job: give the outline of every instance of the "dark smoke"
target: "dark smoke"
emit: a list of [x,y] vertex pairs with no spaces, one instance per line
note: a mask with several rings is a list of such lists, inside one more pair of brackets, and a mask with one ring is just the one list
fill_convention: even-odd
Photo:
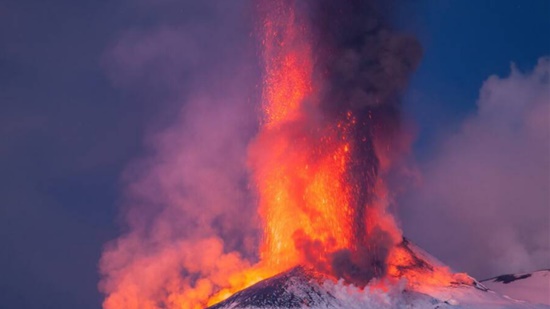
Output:
[[421,47],[415,38],[393,31],[377,1],[354,0],[342,1],[321,0],[312,2],[312,25],[314,45],[320,52],[317,56],[318,72],[324,84],[325,97],[324,106],[332,113],[338,114],[349,111],[367,111],[393,107],[396,114],[401,92],[407,84],[409,77],[418,64],[422,54]]
[[330,122],[345,122],[349,112],[356,117],[356,122],[346,134],[352,139],[351,161],[348,167],[348,182],[351,186],[355,207],[354,229],[356,248],[334,253],[332,266],[335,274],[353,283],[363,285],[373,278],[382,276],[386,273],[385,263],[391,244],[389,234],[375,227],[371,235],[367,235],[366,218],[367,207],[371,204],[375,185],[380,172],[380,164],[375,149],[377,140],[387,141],[392,139],[399,130],[400,110],[400,96],[411,74],[418,65],[422,52],[421,48],[416,39],[393,31],[381,3],[376,1],[354,0],[342,1],[318,0],[311,2],[308,8],[310,12],[313,46],[317,52],[315,62],[316,81],[322,91],[321,104],[326,120]]
[[376,227],[369,237],[369,243],[360,243],[355,250],[343,249],[334,253],[332,257],[332,268],[336,276],[359,286],[365,286],[373,278],[383,277],[385,275],[387,268],[385,261],[390,249],[393,244],[390,235]]

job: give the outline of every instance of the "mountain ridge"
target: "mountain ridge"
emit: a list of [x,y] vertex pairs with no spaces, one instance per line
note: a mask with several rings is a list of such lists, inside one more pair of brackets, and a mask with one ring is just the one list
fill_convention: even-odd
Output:
[[[528,308],[537,309],[550,308],[547,304],[535,304],[522,300],[517,300],[485,285],[487,281],[498,277],[493,278],[480,282],[469,276],[458,276],[458,280],[438,285],[417,283],[411,285],[403,278],[389,284],[382,279],[376,280],[375,284],[370,284],[363,288],[358,287],[345,283],[343,279],[337,281],[310,268],[303,266],[297,266],[284,272],[259,282],[235,294],[223,301],[206,309],[253,309],[304,308],[364,309],[399,308],[463,308],[467,309],[480,308]],[[400,244],[411,252],[417,264],[428,270],[444,265],[429,254],[406,239]],[[387,289],[375,287],[377,282],[387,284]],[[516,277],[514,281],[523,280]]]

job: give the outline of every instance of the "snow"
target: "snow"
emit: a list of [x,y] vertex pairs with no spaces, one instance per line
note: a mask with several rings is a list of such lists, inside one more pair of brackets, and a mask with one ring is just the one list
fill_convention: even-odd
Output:
[[[310,269],[299,266],[288,271],[260,282],[234,295],[209,309],[236,309],[240,308],[257,309],[297,308],[348,309],[422,308],[431,309],[442,309],[446,308],[461,309],[511,309],[515,308],[538,309],[550,309],[550,270],[541,271],[530,274],[506,275],[479,282],[467,276],[465,280],[439,285],[428,285],[424,283],[409,283],[403,278],[398,281],[373,281],[363,288],[356,287],[341,280],[336,282]],[[410,242],[404,243],[416,256],[430,266],[441,266],[444,264]]]
[[[518,308],[537,309],[550,308],[547,304],[534,304],[524,301],[513,299],[491,290],[484,289],[482,285],[473,285],[427,286],[410,289],[404,280],[392,284],[388,289],[384,290],[372,286],[380,286],[376,282],[364,288],[360,288],[346,284],[341,280],[337,282],[326,280],[320,283],[315,278],[308,270],[299,267],[280,275],[266,280],[233,296],[224,302],[212,307],[214,309],[234,309],[241,308],[274,309],[279,308],[368,309],[401,308],[425,308],[488,309],[495,309],[500,308],[507,309]],[[539,278],[548,278],[548,272],[544,273],[535,273],[532,277],[538,280],[532,284],[528,287],[538,289]]]
[[335,296],[337,305],[333,307],[315,307],[318,308],[348,308],[352,309],[367,308],[440,308],[473,309],[477,308],[490,309],[502,308],[506,309],[519,308],[528,308],[535,309],[550,308],[550,306],[531,304],[527,302],[514,300],[499,294],[493,291],[483,291],[471,286],[432,287],[429,293],[424,293],[417,291],[403,289],[404,284],[395,286],[390,290],[382,293],[380,290],[365,288],[364,290],[340,283],[330,287],[331,282],[326,281],[325,286],[330,293]]
[[550,308],[550,270],[542,270],[536,272],[523,274],[509,275],[505,275],[489,279],[482,281],[483,285],[496,292],[511,298],[514,299],[527,301],[532,303],[545,304]]

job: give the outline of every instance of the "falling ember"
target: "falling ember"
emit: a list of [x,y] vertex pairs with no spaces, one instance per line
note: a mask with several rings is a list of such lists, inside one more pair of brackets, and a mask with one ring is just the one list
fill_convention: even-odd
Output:
[[[351,0],[347,1],[314,0],[301,2],[289,0],[267,0],[259,2],[261,39],[264,70],[262,89],[262,120],[258,134],[249,146],[248,161],[253,183],[258,192],[259,202],[258,209],[263,231],[257,263],[241,257],[238,252],[226,252],[223,242],[214,237],[196,241],[187,239],[162,251],[156,247],[147,254],[134,253],[139,236],[119,238],[118,247],[104,252],[103,263],[107,278],[103,283],[108,295],[104,304],[104,309],[159,308],[201,308],[214,304],[259,281],[299,265],[307,266],[329,278],[342,278],[348,283],[363,287],[375,278],[407,278],[410,284],[421,282],[429,284],[451,283],[453,276],[446,268],[420,267],[420,262],[402,244],[402,235],[388,209],[389,197],[383,175],[389,170],[395,153],[392,149],[399,130],[399,94],[420,58],[420,49],[415,40],[392,33],[378,17],[372,1]],[[146,289],[147,295],[143,296],[143,284],[136,272],[155,279],[156,285]]]

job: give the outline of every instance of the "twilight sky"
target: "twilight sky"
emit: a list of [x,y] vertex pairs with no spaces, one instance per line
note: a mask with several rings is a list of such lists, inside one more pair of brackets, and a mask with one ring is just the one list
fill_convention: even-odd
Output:
[[[1,0],[0,5],[0,222],[0,308],[99,308],[102,299],[98,290],[98,263],[104,243],[119,236],[121,228],[120,206],[123,193],[122,176],[135,161],[151,152],[152,135],[180,119],[177,114],[191,95],[225,86],[205,84],[202,74],[229,76],[232,72],[228,62],[247,63],[235,77],[235,89],[251,89],[239,84],[258,79],[246,1],[236,1],[231,5],[213,5],[208,1],[109,1],[29,0],[25,1]],[[539,58],[550,55],[550,2],[544,0],[516,1],[411,0],[395,12],[395,25],[419,37],[425,51],[424,57],[404,99],[405,109],[417,131],[414,155],[421,180],[412,181],[421,188],[405,192],[398,198],[400,218],[407,235],[453,267],[481,277],[495,275],[504,269],[508,256],[522,265],[510,264],[510,273],[528,266],[541,267],[540,256],[547,258],[549,209],[548,146],[548,118],[535,117],[548,112],[548,63],[541,62],[533,73]],[[490,250],[480,253],[492,260],[504,256],[498,267],[488,270],[480,255],[465,254],[463,259],[454,258],[461,252],[487,247],[486,243],[498,243]],[[241,118],[220,118],[212,121],[243,123],[242,131],[252,131],[255,111],[246,111]],[[502,194],[534,179],[540,188],[521,187],[522,194]],[[420,227],[430,224],[445,231],[439,239]],[[189,120],[190,125],[180,129],[187,132],[202,124]],[[526,226],[523,222],[533,220],[530,211],[543,220]],[[452,190],[442,190],[436,184],[448,181]],[[477,181],[487,184],[476,191],[470,184]],[[510,75],[510,62],[515,62],[518,68]],[[238,142],[231,155],[242,153]],[[522,162],[538,163],[522,170]],[[481,204],[480,199],[486,191],[491,194]],[[516,201],[527,204],[518,212]],[[439,205],[457,202],[451,209]],[[459,201],[448,199],[457,195],[465,197]],[[517,248],[505,255],[502,248]],[[213,136],[212,141],[223,140],[225,136]],[[196,113],[208,113],[207,109],[197,108]],[[511,228],[503,230],[495,229],[503,224]],[[483,208],[479,217],[471,214]],[[500,181],[517,177],[515,182]],[[426,195],[437,196],[428,202]]]

